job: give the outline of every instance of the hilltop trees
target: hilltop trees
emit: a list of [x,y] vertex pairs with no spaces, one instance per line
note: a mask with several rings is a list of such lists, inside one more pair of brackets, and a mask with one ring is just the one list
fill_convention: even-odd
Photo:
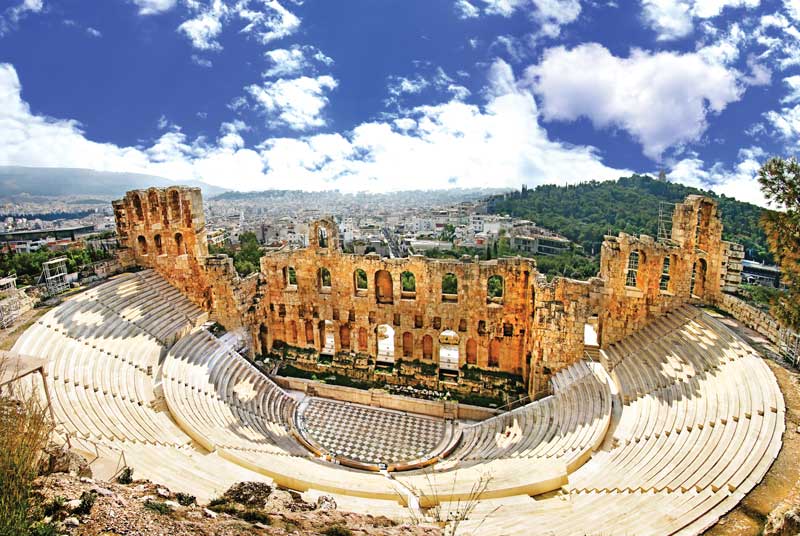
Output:
[[762,217],[762,221],[771,252],[782,271],[782,280],[788,288],[788,292],[780,294],[774,302],[773,312],[782,324],[795,329],[800,329],[800,163],[794,158],[786,160],[779,158],[772,158],[763,165],[758,174],[758,179],[764,195],[782,210],[765,212]]

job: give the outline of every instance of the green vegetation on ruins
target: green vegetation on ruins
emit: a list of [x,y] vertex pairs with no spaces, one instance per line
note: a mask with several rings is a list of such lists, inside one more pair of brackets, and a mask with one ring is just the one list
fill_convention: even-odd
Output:
[[675,183],[657,180],[648,176],[634,175],[613,181],[593,181],[567,186],[544,185],[525,191],[496,196],[490,199],[489,212],[497,214],[505,214],[534,221],[540,225],[558,232],[581,246],[588,255],[597,255],[604,235],[620,233],[658,235],[659,202],[678,203],[691,194],[707,195],[718,201],[724,227],[723,238],[744,245],[748,259],[771,263],[772,259],[765,233],[760,223],[762,215],[769,212],[755,205],[738,201],[732,198]]
[[35,284],[42,271],[42,264],[47,261],[62,256],[67,257],[67,268],[70,273],[74,272],[83,267],[98,261],[111,259],[114,253],[101,249],[83,248],[81,249],[72,249],[62,252],[52,251],[44,249],[28,253],[0,253],[0,278],[16,272],[18,285],[28,285]]
[[226,254],[233,259],[235,268],[239,275],[243,277],[259,270],[260,264],[260,258],[263,253],[262,249],[255,234],[251,232],[244,232],[239,237],[239,244],[237,248],[224,245],[220,246],[209,245],[209,253],[213,255],[216,254]]

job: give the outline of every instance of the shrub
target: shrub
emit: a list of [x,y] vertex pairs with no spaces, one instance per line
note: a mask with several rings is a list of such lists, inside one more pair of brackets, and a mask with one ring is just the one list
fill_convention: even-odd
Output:
[[117,478],[117,482],[121,484],[126,485],[133,483],[133,469],[129,467],[125,467]]
[[179,492],[175,494],[178,503],[183,506],[190,506],[196,503],[196,497],[192,495]]
[[249,522],[254,523],[258,522],[266,525],[270,525],[270,520],[267,514],[260,510],[252,508],[247,508],[235,514],[242,519]]
[[79,515],[87,515],[90,513],[96,499],[96,493],[89,491],[84,491],[80,498],[80,503],[78,507],[73,511],[74,514]]
[[[45,448],[52,425],[47,408],[39,402],[40,398],[28,382],[18,381],[6,385],[0,400],[0,534],[26,534],[30,528],[29,512],[32,506],[32,484],[38,472],[42,450]],[[4,365],[11,366],[11,364],[0,362],[0,373],[5,369]]]
[[156,512],[163,515],[171,513],[171,509],[165,502],[159,501],[154,501],[149,499],[144,502],[144,507],[148,509]]
[[49,517],[53,516],[62,510],[66,501],[64,497],[57,496],[43,506],[43,513],[45,517]]
[[208,508],[213,510],[214,507],[224,504],[228,501],[226,499],[222,497],[218,497],[211,499],[211,500],[208,504]]
[[334,525],[325,529],[323,533],[324,536],[352,536],[352,531],[345,526],[341,525]]
[[50,523],[46,523],[39,521],[32,524],[28,532],[28,536],[57,536],[58,533],[54,524]]

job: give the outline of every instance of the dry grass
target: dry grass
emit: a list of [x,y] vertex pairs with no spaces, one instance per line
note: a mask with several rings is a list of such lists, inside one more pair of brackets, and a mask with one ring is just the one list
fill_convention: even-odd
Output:
[[[48,409],[40,400],[32,382],[23,379],[0,387],[0,536],[16,536],[27,534],[31,519],[32,484],[37,475],[40,460],[52,427]],[[0,374],[7,364],[0,362]]]

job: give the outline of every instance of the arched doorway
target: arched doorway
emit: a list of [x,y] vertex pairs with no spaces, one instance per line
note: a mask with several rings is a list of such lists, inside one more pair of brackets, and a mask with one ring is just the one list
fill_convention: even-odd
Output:
[[395,331],[389,324],[382,324],[376,327],[377,343],[377,351],[376,362],[390,363],[394,363],[395,359],[395,338],[394,340]]
[[440,372],[445,373],[458,374],[459,366],[459,336],[454,330],[444,330],[439,337],[439,366]]

